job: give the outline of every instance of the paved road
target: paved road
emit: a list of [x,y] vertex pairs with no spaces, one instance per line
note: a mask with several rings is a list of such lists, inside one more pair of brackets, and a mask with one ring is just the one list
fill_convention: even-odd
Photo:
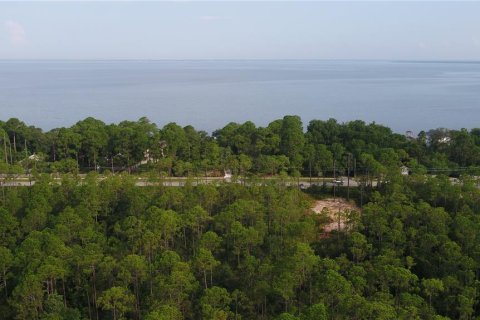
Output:
[[[192,179],[177,177],[179,178],[166,178],[161,181],[155,182],[150,181],[144,178],[137,178],[135,184],[140,187],[159,185],[161,183],[167,187],[177,187],[184,186],[189,180],[193,185],[208,184],[214,184],[218,185],[224,183],[244,183],[240,180],[225,179],[221,177],[216,177]],[[283,183],[287,185],[298,186],[301,188],[307,188],[311,186],[321,186],[324,184],[323,180],[317,179],[312,179],[312,181],[308,178],[303,177],[299,179],[294,179],[282,180],[278,178],[269,178],[259,179],[256,183],[263,185],[273,182],[279,183]],[[35,184],[35,181],[24,176],[22,177],[10,178],[0,177],[0,186],[10,187],[17,186],[29,187]],[[352,178],[348,181],[347,177],[340,177],[335,182],[331,179],[326,178],[325,185],[330,187],[332,186],[355,187],[359,187],[359,182]],[[61,183],[61,179],[54,179],[54,182]],[[253,182],[247,181],[248,184]],[[85,179],[81,176],[81,180]]]

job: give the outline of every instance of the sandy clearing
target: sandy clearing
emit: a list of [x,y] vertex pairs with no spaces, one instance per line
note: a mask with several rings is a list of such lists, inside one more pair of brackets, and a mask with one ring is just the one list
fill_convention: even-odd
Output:
[[325,225],[324,230],[325,233],[329,233],[333,230],[341,230],[345,229],[347,217],[345,216],[351,211],[355,211],[360,212],[360,208],[359,208],[353,203],[341,198],[332,199],[331,198],[320,200],[315,201],[314,205],[312,208],[313,211],[318,214],[325,210],[331,222]]

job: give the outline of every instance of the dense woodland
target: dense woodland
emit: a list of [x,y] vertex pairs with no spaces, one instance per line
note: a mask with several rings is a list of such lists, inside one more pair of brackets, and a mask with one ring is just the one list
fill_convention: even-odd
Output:
[[112,175],[100,182],[96,173],[90,173],[84,181],[73,175],[64,175],[60,184],[47,175],[41,175],[33,187],[4,187],[0,199],[0,277],[1,281],[0,310],[3,319],[346,319],[442,319],[439,315],[453,319],[473,319],[478,316],[480,256],[480,192],[475,182],[465,177],[453,185],[446,176],[436,176],[390,174],[388,181],[369,191],[363,210],[346,214],[350,227],[346,230],[325,235],[323,229],[327,219],[310,211],[312,195],[276,182],[266,186],[233,184],[174,187],[136,187],[132,175]]
[[[283,172],[296,176],[330,176],[334,174],[353,174],[354,170],[364,174],[383,175],[390,165],[406,165],[413,171],[423,171],[458,175],[463,172],[475,173],[480,165],[480,129],[460,130],[435,129],[421,132],[414,136],[395,133],[387,127],[373,123],[367,124],[362,121],[339,123],[333,119],[327,121],[313,120],[304,128],[299,116],[287,116],[272,122],[266,127],[256,127],[253,122],[230,123],[210,135],[203,131],[197,131],[191,126],[182,127],[172,122],[160,129],[146,118],[107,125],[102,121],[90,118],[81,121],[69,128],[59,128],[44,132],[40,129],[26,124],[17,119],[11,119],[5,122],[0,121],[0,172],[23,172],[30,169],[39,172],[51,172],[126,171],[130,172],[147,171],[160,173],[166,176],[188,176],[223,175],[224,170],[231,170],[234,175],[255,175],[260,176],[273,175]],[[148,156],[148,164],[138,166]]]
[[[108,126],[94,119],[87,119],[72,127],[43,133],[39,129],[19,125],[12,131],[13,119],[1,124],[5,132],[3,171],[33,169],[37,183],[30,187],[0,187],[0,319],[147,319],[279,319],[284,320],[355,319],[475,319],[480,317],[480,191],[475,174],[479,147],[476,132],[437,130],[413,138],[393,133],[385,127],[359,122],[312,121],[304,133],[299,117],[286,117],[259,129],[251,123],[231,124],[209,136],[190,127],[182,128],[171,123],[160,130],[145,119]],[[302,190],[283,180],[272,180],[265,185],[256,183],[207,185],[170,187],[159,184],[148,187],[135,187],[135,176],[124,173],[99,177],[97,172],[91,170],[83,180],[77,173],[95,162],[108,168],[108,155],[117,152],[125,156],[125,166],[140,161],[147,147],[156,158],[150,169],[157,174],[187,175],[231,168],[251,179],[260,174],[270,175],[277,173],[328,175],[337,170],[356,168],[358,178],[374,177],[379,181],[376,186],[366,183],[349,191],[361,209],[343,214],[349,228],[325,234],[324,227],[328,222],[327,214],[313,214],[311,207],[315,197],[329,197],[332,191],[326,185]],[[55,172],[59,167],[73,172],[61,174],[61,182],[40,171]],[[34,153],[44,155],[45,159],[27,165],[24,158]],[[78,146],[60,141],[64,134],[76,136]],[[282,162],[281,166],[264,168],[261,161]],[[412,174],[403,176],[398,167],[407,163]],[[446,174],[463,173],[454,181]],[[191,170],[180,172],[179,163]],[[337,187],[337,193],[346,192],[346,187]]]

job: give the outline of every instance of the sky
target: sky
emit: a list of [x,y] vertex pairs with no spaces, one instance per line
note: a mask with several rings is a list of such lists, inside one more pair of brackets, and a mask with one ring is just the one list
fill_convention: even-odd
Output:
[[420,2],[409,1],[397,2],[322,2],[273,2],[235,2],[229,1],[219,2],[181,1],[162,2],[74,2],[70,1],[42,2],[0,2],[0,59],[388,59],[411,60],[480,60],[480,1]]

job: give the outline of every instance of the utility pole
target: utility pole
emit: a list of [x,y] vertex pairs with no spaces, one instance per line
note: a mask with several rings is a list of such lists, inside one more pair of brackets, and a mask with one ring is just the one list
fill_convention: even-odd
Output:
[[354,173],[353,176],[355,180],[356,178],[356,158],[354,158],[354,166],[353,171],[354,169]]
[[333,166],[333,196],[335,201],[336,195],[336,181],[335,183],[336,179],[336,160],[334,157]]
[[311,187],[312,179],[312,164],[311,157],[309,157],[309,183]]
[[16,142],[16,135],[15,131],[13,135],[13,139],[14,149],[15,153],[17,153]]
[[6,140],[5,131],[3,137],[4,146],[4,150],[5,160],[6,164],[8,164],[8,156],[6,144]]
[[10,164],[13,164],[12,150],[12,146],[10,140],[9,141],[10,156]]
[[[364,187],[363,178],[362,180],[361,187],[360,191],[361,189],[361,194],[360,207],[363,208],[363,199],[364,191]],[[365,176],[365,170],[364,172],[364,178]]]
[[360,200],[360,207],[363,208],[363,197],[364,187],[363,182],[360,186],[361,192],[360,197],[361,195]]
[[25,168],[25,172],[29,174],[29,161],[26,160],[28,160],[28,156],[26,140],[24,137],[24,146],[25,156],[25,160],[24,160],[26,164]]
[[347,165],[347,199],[349,202],[350,186],[350,167],[351,155],[349,152],[348,156]]

